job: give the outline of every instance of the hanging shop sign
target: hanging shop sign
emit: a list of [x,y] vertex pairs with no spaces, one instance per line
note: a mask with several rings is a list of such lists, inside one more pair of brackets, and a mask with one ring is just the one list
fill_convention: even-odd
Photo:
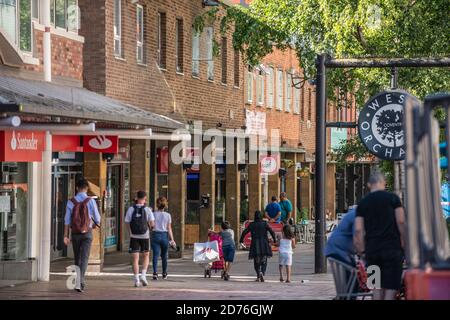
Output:
[[377,157],[386,160],[403,160],[405,157],[405,145],[403,121],[404,113],[404,107],[406,99],[409,95],[407,92],[397,90],[395,91],[388,91],[382,92],[371,98],[365,105],[359,114],[358,125],[359,133],[361,140],[368,150]]
[[84,152],[93,152],[112,153],[114,154],[119,152],[119,145],[118,140],[119,140],[117,136],[108,136],[98,135],[96,136],[83,136],[83,148]]
[[68,135],[52,135],[52,151],[55,152],[83,152],[83,148],[81,145],[81,141],[80,136]]
[[271,175],[274,174],[278,174],[279,170],[279,166],[280,160],[279,154],[275,154],[268,156],[269,155],[264,156],[260,156],[260,173],[263,174],[267,174]]
[[42,161],[42,153],[45,147],[45,132],[33,131],[27,131],[9,130],[7,131],[0,131],[0,161],[5,162],[38,162]]

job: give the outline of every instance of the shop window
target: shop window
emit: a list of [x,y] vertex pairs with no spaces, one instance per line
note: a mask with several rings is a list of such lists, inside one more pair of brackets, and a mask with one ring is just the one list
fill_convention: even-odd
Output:
[[0,164],[0,220],[0,261],[11,260],[24,260],[28,258],[28,239],[29,227],[28,200],[29,195],[28,176],[28,163],[10,163],[4,162]]

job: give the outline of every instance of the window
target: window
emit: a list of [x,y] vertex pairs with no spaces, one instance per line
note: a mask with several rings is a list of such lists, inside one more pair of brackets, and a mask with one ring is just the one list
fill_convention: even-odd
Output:
[[248,70],[247,72],[247,76],[246,91],[247,103],[252,103],[253,99],[253,74],[252,72]]
[[235,50],[234,53],[234,85],[235,87],[239,87],[240,85],[240,54],[238,50]]
[[[65,30],[77,33],[79,26],[79,17],[78,0],[50,0],[50,14],[51,24],[59,28],[65,29]],[[40,6],[36,3],[37,8]],[[32,7],[34,5],[32,1]],[[34,12],[33,15],[34,18]]]
[[267,106],[268,108],[272,108],[274,105],[274,69],[272,68],[269,69],[267,88]]
[[122,5],[121,0],[114,0],[114,55],[118,57],[122,57],[122,29],[121,31],[122,23],[121,25],[122,20],[121,13],[122,9],[121,7]]
[[257,105],[261,106],[262,105],[264,104],[264,74],[263,76],[261,72],[257,75],[256,93],[257,99]]
[[199,62],[200,54],[200,34],[193,29],[192,30],[192,75],[198,77],[199,75],[199,66],[200,60]]
[[308,120],[311,120],[312,118],[312,92],[311,88],[308,88]]
[[300,114],[300,89],[295,87],[294,88],[294,113],[296,114]]
[[184,39],[183,20],[181,19],[176,19],[176,72],[181,73],[185,72],[184,71]]
[[301,120],[305,120],[305,106],[306,108],[304,98],[305,95],[304,90],[305,92],[304,87],[304,83],[301,88],[301,98],[300,96],[301,102]]
[[205,28],[206,36],[207,60],[208,63],[207,68],[207,74],[208,80],[214,80],[214,69],[213,50],[213,46],[214,32],[212,27],[207,27]]
[[282,110],[283,108],[283,71],[281,70],[277,70],[277,108],[278,110]]
[[32,17],[34,20],[38,20],[39,18],[39,0],[32,0],[31,3],[31,7]]
[[227,58],[228,53],[227,42],[227,37],[222,37],[221,51],[222,73],[222,83],[225,84],[227,83],[227,73],[228,71],[227,66],[228,56]]
[[160,68],[165,69],[166,69],[166,33],[167,29],[166,28],[166,13],[162,12],[159,12],[158,15],[158,64]]
[[20,50],[27,52],[32,52],[32,39],[31,16],[31,4],[30,0],[20,0],[19,3],[19,46]]
[[286,82],[285,86],[286,90],[285,100],[286,98],[285,105],[285,110],[286,112],[290,112],[291,111],[292,95],[292,75],[288,72],[286,72]]
[[144,58],[144,11],[142,6],[137,4],[136,9],[136,46],[137,50],[136,55],[136,59],[138,63],[145,63]]

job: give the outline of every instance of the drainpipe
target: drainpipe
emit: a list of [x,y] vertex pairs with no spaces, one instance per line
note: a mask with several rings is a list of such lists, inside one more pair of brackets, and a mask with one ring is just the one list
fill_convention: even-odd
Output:
[[52,136],[50,132],[46,130],[45,137],[45,148],[42,157],[42,184],[41,197],[42,201],[41,204],[40,243],[38,265],[38,281],[49,281],[50,265],[51,234],[51,209],[52,171]]
[[45,81],[50,82],[52,81],[51,68],[51,45],[50,22],[50,0],[42,0],[41,3],[42,3],[41,7],[42,11],[42,22],[45,28],[43,39],[43,45],[44,77]]

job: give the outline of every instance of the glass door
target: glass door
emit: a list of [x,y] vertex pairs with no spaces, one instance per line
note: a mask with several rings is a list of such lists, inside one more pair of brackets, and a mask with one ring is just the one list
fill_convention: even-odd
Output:
[[116,251],[119,245],[119,241],[118,237],[119,233],[119,225],[120,221],[119,219],[122,206],[121,194],[121,165],[108,165],[107,170],[107,184],[105,202],[105,215],[106,219],[105,224],[105,250],[110,251]]

